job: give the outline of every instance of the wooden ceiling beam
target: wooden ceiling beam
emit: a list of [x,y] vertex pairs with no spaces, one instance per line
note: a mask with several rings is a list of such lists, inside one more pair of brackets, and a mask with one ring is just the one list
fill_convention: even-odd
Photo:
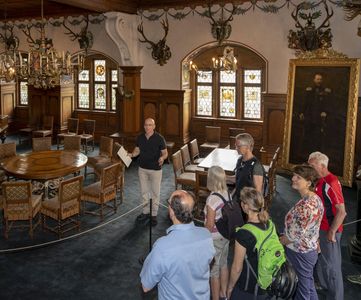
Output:
[[113,0],[49,0],[49,1],[58,3],[87,10],[93,11],[98,13],[102,13],[110,11],[119,11],[133,14],[137,12],[137,1],[127,0],[117,0],[119,1]]

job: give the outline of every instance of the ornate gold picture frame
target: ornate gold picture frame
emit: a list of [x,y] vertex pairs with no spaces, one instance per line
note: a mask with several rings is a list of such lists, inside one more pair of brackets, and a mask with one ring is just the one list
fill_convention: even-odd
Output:
[[358,93],[360,65],[360,60],[339,56],[335,58],[319,58],[315,57],[290,60],[284,137],[283,144],[282,166],[287,169],[291,169],[294,165],[306,162],[310,153],[314,151],[321,151],[329,157],[329,168],[331,172],[338,176],[342,184],[352,186],[356,128]]

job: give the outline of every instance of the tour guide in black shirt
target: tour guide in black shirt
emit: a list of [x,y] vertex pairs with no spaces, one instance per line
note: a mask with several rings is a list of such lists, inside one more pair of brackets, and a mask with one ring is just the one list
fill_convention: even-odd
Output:
[[130,157],[135,157],[139,155],[139,169],[138,171],[143,202],[144,205],[142,214],[137,217],[137,221],[140,222],[147,220],[149,218],[150,210],[149,199],[152,198],[152,226],[157,225],[157,215],[160,197],[160,189],[162,176],[162,172],[161,168],[168,155],[165,140],[159,133],[155,132],[155,122],[152,118],[145,119],[144,127],[145,133],[140,134],[137,138],[136,146],[130,155]]

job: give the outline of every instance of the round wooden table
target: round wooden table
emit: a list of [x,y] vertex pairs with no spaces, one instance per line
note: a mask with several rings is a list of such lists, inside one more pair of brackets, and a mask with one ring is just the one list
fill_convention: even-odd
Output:
[[23,179],[44,180],[54,179],[77,172],[86,164],[88,159],[87,156],[80,152],[76,151],[70,151],[54,150],[52,151],[44,151],[34,152],[18,155],[3,161],[2,165],[7,174]]

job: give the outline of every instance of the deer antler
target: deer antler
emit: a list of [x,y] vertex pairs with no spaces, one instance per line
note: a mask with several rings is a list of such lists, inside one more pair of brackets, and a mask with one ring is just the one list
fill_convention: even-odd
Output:
[[27,38],[27,42],[30,44],[35,45],[36,43],[36,41],[32,38],[31,33],[31,27],[32,29],[33,25],[29,25],[29,24],[25,27],[27,28],[22,29],[23,34],[24,33]]
[[334,13],[331,7],[331,13],[329,13],[329,9],[326,3],[327,2],[324,2],[325,8],[325,9],[327,16],[326,18],[322,23],[317,29],[318,30],[322,29],[320,28],[325,28],[330,26],[329,20],[333,15]]
[[[225,24],[233,20],[233,16],[235,12],[236,8],[232,2],[232,10],[230,15],[228,19],[224,21]],[[222,6],[222,10],[223,12],[223,8]],[[223,15],[222,16],[223,18]]]
[[161,20],[161,24],[165,32],[164,35],[164,37],[160,40],[165,41],[166,38],[169,30],[169,25],[167,17],[164,21],[164,19]]
[[140,42],[144,43],[148,43],[152,46],[149,48],[148,49],[154,48],[156,44],[153,42],[147,39],[145,35],[144,36],[143,25],[143,21],[142,23],[138,25],[137,29],[139,33],[143,36],[144,40],[139,39]]
[[209,3],[208,6],[209,18],[211,19],[212,23],[210,24],[214,24],[218,22],[213,18],[213,14],[211,10],[211,6]]
[[297,5],[296,10],[295,10],[291,13],[291,17],[296,21],[295,27],[304,30],[304,28],[300,22],[299,23],[298,17],[299,11],[301,7],[300,5]]
[[65,34],[70,36],[71,41],[75,41],[78,37],[79,38],[80,35],[75,33],[76,32],[74,32],[67,26],[65,20],[66,22],[65,18],[62,23],[64,27],[64,28],[68,30],[68,32],[65,32]]

